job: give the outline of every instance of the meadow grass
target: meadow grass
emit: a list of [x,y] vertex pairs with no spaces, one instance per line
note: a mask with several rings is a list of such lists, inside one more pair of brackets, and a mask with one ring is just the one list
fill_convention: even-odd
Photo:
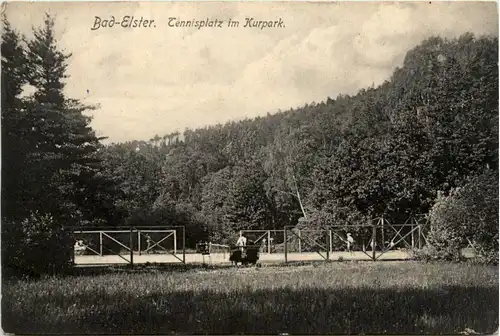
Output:
[[456,334],[468,328],[480,333],[491,333],[498,329],[498,268],[465,264],[425,264],[414,262],[351,262],[292,267],[235,268],[177,271],[153,270],[118,271],[97,275],[78,275],[26,281],[8,281],[3,283],[2,312],[2,326],[5,332],[20,333],[44,333],[169,334],[173,333],[196,334],[361,334]]

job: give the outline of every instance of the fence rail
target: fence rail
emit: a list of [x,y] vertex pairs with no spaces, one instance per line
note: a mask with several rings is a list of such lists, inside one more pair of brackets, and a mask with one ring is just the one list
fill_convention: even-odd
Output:
[[[140,255],[160,250],[166,254],[171,255],[179,262],[186,263],[185,230],[185,226],[153,227],[150,226],[146,227],[132,227],[125,231],[122,226],[112,230],[107,228],[86,230],[71,228],[65,230],[71,234],[75,242],[74,250],[75,256],[78,252],[85,253],[91,253],[94,257],[99,256],[117,256],[119,259],[114,258],[115,261],[110,261],[106,264],[124,263],[123,262],[134,265],[134,254]],[[92,264],[95,259],[89,258]],[[170,243],[170,246],[165,246],[166,243]],[[178,245],[182,246],[180,252]],[[104,263],[99,260],[99,264]],[[140,244],[144,241],[146,244]]]
[[[342,224],[325,226],[317,229],[299,229],[289,226],[281,230],[241,230],[239,233],[250,236],[254,236],[253,242],[262,245],[262,251],[269,253],[283,251],[285,262],[289,262],[289,256],[294,253],[315,252],[325,260],[330,260],[333,253],[341,251],[354,252],[360,252],[371,260],[375,261],[388,252],[398,250],[411,250],[423,247],[426,242],[426,235],[429,222],[425,219],[412,217],[403,223],[394,224],[383,218],[376,218],[369,224],[346,225]],[[358,239],[352,244],[347,242],[347,233],[355,231]]]
[[[323,260],[328,261],[336,258],[364,260],[399,259],[410,259],[409,250],[423,247],[426,243],[426,236],[428,229],[427,219],[410,218],[406,222],[394,224],[383,218],[376,218],[371,223],[350,225],[339,224],[320,227],[313,229],[288,226],[282,229],[266,230],[241,230],[240,233],[244,234],[252,244],[261,244],[261,261]],[[128,264],[151,262],[179,262],[186,263],[186,232],[184,226],[155,227],[149,226],[137,227],[91,228],[84,230],[80,228],[70,228],[75,241],[89,239],[85,243],[86,258],[84,263],[89,265],[88,260],[101,264],[129,263]],[[209,252],[222,261],[229,255],[228,247],[210,242]],[[189,254],[189,262],[196,262],[199,258],[193,254]],[[109,263],[98,257],[109,256]],[[348,233],[352,234],[348,241]]]

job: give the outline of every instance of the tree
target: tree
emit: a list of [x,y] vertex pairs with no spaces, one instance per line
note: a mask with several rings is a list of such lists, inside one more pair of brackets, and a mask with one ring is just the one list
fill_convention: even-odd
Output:
[[1,80],[2,86],[1,90],[2,94],[1,104],[4,111],[7,108],[19,107],[21,100],[18,96],[22,93],[23,87],[27,82],[26,73],[26,57],[25,52],[22,46],[22,38],[17,31],[14,30],[3,12],[2,17],[3,30],[1,47],[2,63],[2,73]]
[[26,161],[29,144],[29,137],[31,133],[30,121],[26,115],[20,95],[27,80],[26,75],[26,57],[22,42],[22,38],[11,26],[4,13],[2,17],[3,28],[1,50],[2,59],[1,80],[2,151],[2,183],[1,187],[2,201],[1,205],[2,209],[2,266],[5,271],[17,266],[18,262],[15,258],[16,251],[20,246],[19,242],[22,236],[20,222],[26,213],[22,203],[27,191],[23,187],[23,169]]
[[[74,214],[82,213],[80,206],[91,203],[88,198],[92,195],[86,188],[101,168],[97,152],[101,147],[100,140],[90,126],[91,117],[83,116],[83,112],[94,107],[82,105],[79,101],[65,97],[64,89],[65,85],[64,81],[67,77],[67,63],[72,54],[66,54],[58,49],[54,33],[54,20],[47,13],[43,27],[33,30],[34,38],[28,42],[28,55],[29,83],[36,89],[28,104],[28,109],[31,117],[34,121],[36,134],[33,151],[30,155],[32,173],[28,182],[34,187],[30,201],[31,207],[39,211],[49,212],[56,216],[72,217],[76,221]],[[52,204],[47,204],[50,198]]]
[[445,192],[459,185],[470,175],[483,170],[485,166],[496,167],[498,140],[498,71],[494,56],[499,52],[495,38],[476,39],[466,36],[457,40],[429,39],[407,54],[403,68],[396,70],[390,81],[375,89],[363,90],[348,103],[353,114],[350,124],[343,132],[342,139],[332,153],[326,153],[315,169],[315,185],[312,200],[317,209],[346,219],[350,216],[358,213],[370,217],[382,216],[397,221],[412,214],[428,212],[439,189]]
[[32,124],[26,113],[22,99],[19,97],[23,90],[23,86],[27,84],[26,71],[26,55],[22,43],[22,37],[11,26],[4,13],[2,19],[4,29],[2,36],[1,52],[2,58],[1,83],[2,129],[2,159],[4,163],[2,170],[2,214],[5,219],[22,218],[23,212],[22,198],[27,194],[21,186],[24,167],[29,149],[29,139],[32,134]]
[[203,181],[200,215],[207,228],[210,240],[219,243],[228,243],[230,238],[234,233],[228,215],[231,211],[230,206],[230,192],[233,176],[231,167],[227,167],[216,172],[206,176]]
[[[92,220],[105,197],[107,181],[98,174],[102,171],[98,151],[102,146],[89,124],[91,120],[82,113],[90,108],[73,99],[67,98],[64,92],[64,80],[67,76],[67,61],[70,56],[59,51],[54,36],[54,20],[47,14],[43,28],[34,29],[34,38],[28,41],[25,49],[16,33],[11,29],[6,20],[2,46],[2,85],[6,84],[2,94],[3,139],[8,148],[3,159],[8,159],[11,168],[3,172],[7,185],[2,185],[2,196],[9,199],[2,202],[4,213],[8,220],[2,238],[2,244],[10,247],[9,256],[24,256],[21,272],[34,272],[41,273],[64,268],[69,260],[66,254],[60,251],[71,251],[72,245],[64,231],[64,225],[76,225],[85,218]],[[34,94],[25,98],[18,98],[26,82],[34,87]],[[7,267],[16,267],[15,259],[4,260]],[[44,253],[39,253],[42,245]]]
[[261,166],[257,163],[245,163],[234,168],[233,173],[233,179],[229,190],[228,201],[230,209],[228,215],[228,219],[231,224],[234,232],[244,229],[264,229],[272,226],[275,219],[273,208],[265,190],[265,182],[267,178]]

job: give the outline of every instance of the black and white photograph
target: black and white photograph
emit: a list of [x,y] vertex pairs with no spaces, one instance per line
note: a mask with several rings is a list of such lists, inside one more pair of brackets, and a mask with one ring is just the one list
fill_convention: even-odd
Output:
[[1,3],[1,328],[6,334],[177,335],[498,335],[499,313],[499,101],[498,6],[496,2],[437,1],[321,1],[317,2],[265,1],[113,1],[9,1]]

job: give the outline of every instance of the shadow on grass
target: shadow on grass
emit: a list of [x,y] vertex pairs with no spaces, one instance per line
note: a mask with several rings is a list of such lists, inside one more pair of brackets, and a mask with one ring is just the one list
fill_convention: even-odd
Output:
[[181,263],[175,264],[147,263],[133,266],[127,265],[118,265],[108,266],[110,265],[97,266],[75,267],[66,274],[72,276],[89,276],[104,275],[120,273],[149,273],[153,270],[176,273],[195,270],[216,269],[224,269],[232,267],[231,265],[220,265],[198,264],[183,264]]
[[[326,290],[318,288],[253,290],[248,289],[231,292],[212,290],[173,292],[168,294],[154,293],[139,297],[129,294],[88,293],[70,296],[48,294],[27,305],[11,309],[14,302],[2,300],[2,326],[5,332],[25,333],[156,334],[276,334],[281,333],[302,334],[456,334],[468,327],[480,333],[491,333],[498,329],[498,288],[448,286],[437,290],[409,289],[395,290],[376,288],[347,288]],[[51,308],[46,308],[49,301]]]
[[[235,266],[229,263],[212,264],[192,263],[187,264],[177,263],[164,264],[160,263],[149,263],[136,265],[132,266],[128,265],[110,265],[82,266],[72,268],[65,276],[89,276],[104,275],[120,273],[128,273],[132,274],[137,273],[149,273],[153,270],[157,271],[177,273],[182,272],[200,270],[218,270],[229,269],[239,267],[247,268],[260,267],[268,268],[273,267],[281,268],[286,267],[309,266],[320,266],[325,265],[325,261],[289,261],[288,263],[280,262],[272,262],[260,263],[256,266]],[[360,261],[363,262],[372,262],[370,261]],[[333,263],[332,261],[327,263]]]
[[[293,261],[286,263],[282,262],[260,263],[256,266],[249,265],[245,266],[240,265],[236,266],[228,262],[224,263],[211,264],[195,263],[184,264],[180,263],[153,263],[137,264],[132,266],[127,264],[107,265],[98,265],[73,267],[61,274],[56,275],[60,278],[70,277],[89,277],[118,274],[150,274],[151,272],[180,273],[194,271],[205,271],[244,268],[274,268],[292,267],[303,266],[321,266],[325,265],[325,261]],[[45,276],[18,276],[14,274],[7,274],[2,271],[2,283],[14,283],[19,280],[36,280],[43,279]]]

